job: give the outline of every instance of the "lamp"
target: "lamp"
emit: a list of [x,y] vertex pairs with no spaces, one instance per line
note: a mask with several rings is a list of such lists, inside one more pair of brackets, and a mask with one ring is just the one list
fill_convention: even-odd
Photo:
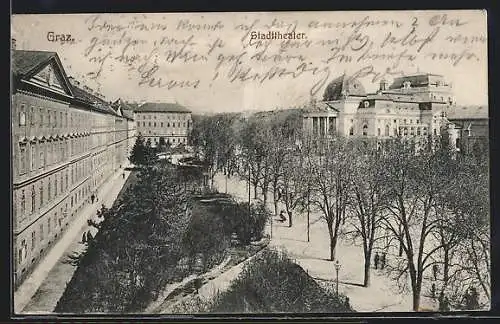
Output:
[[339,284],[339,276],[338,274],[341,267],[341,265],[337,259],[334,264],[334,265],[336,272],[336,291],[337,297],[339,296],[339,292],[338,288]]

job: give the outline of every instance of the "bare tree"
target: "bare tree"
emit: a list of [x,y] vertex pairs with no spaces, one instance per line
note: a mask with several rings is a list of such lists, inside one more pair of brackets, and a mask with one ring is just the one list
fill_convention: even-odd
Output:
[[377,149],[375,141],[362,141],[356,143],[354,153],[355,155],[353,160],[354,168],[352,180],[352,200],[351,209],[354,216],[351,222],[352,230],[346,232],[347,236],[351,235],[355,238],[361,238],[364,257],[364,279],[363,284],[365,287],[369,286],[370,280],[370,270],[371,260],[375,242],[378,240],[386,239],[382,236],[377,236],[378,230],[380,226],[382,209],[385,203],[386,197],[384,183],[384,179],[381,175],[381,169],[383,166],[380,160],[380,153]]
[[351,188],[352,166],[346,140],[342,138],[336,138],[325,143],[325,149],[322,155],[318,156],[315,160],[315,166],[312,171],[313,185],[311,199],[311,204],[317,207],[322,213],[322,218],[327,224],[329,234],[330,246],[330,260],[335,260],[335,254],[341,223],[345,216],[348,203],[349,192]]
[[[413,308],[416,312],[419,308],[422,286],[425,271],[434,264],[434,260],[437,254],[443,247],[442,242],[432,241],[432,234],[442,222],[441,214],[435,211],[435,202],[451,188],[451,177],[449,173],[453,174],[454,164],[447,139],[443,136],[438,139],[432,139],[433,145],[423,145],[404,139],[399,139],[390,143],[387,147],[384,157],[386,183],[388,187],[389,199],[385,208],[387,212],[382,217],[384,225],[390,230],[403,248],[405,259],[405,267],[401,271],[408,272],[413,298]],[[398,230],[402,228],[402,233]]]

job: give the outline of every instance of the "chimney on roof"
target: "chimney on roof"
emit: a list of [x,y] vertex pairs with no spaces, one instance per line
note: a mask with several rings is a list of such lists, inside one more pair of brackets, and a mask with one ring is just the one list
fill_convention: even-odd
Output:
[[381,91],[383,91],[387,90],[387,80],[385,80],[384,78],[380,81],[380,85],[379,90]]
[[68,76],[68,79],[71,85],[75,86],[79,86],[80,84],[80,82],[76,80],[73,76]]

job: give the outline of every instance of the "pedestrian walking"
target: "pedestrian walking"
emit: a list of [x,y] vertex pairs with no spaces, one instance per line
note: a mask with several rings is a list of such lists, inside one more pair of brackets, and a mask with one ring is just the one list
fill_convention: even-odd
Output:
[[445,296],[443,302],[443,307],[442,311],[450,311],[450,304],[449,300],[447,296]]
[[434,264],[432,268],[434,280],[437,280],[438,270],[438,265],[436,264]]
[[122,173],[122,177],[124,180],[125,176],[125,173]]
[[345,298],[344,305],[346,309],[350,309],[350,302],[349,297],[346,296]]
[[375,269],[378,269],[379,261],[380,258],[378,253],[376,253],[374,259],[374,263]]
[[384,269],[386,261],[386,254],[385,252],[383,253],[382,254],[380,262],[381,260],[381,267],[379,268]]
[[466,292],[464,296],[466,309],[469,310],[474,310],[479,308],[479,298],[477,291],[475,287],[471,287],[469,291]]
[[280,218],[279,221],[282,222],[284,222],[286,219],[285,215],[285,211],[283,210],[281,210],[280,215],[279,214]]
[[96,198],[94,194],[92,194],[91,197],[91,202],[94,203],[95,198]]

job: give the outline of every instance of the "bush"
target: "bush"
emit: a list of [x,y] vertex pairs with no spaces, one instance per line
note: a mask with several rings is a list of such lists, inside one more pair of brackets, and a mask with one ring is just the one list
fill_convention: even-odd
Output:
[[227,225],[227,230],[231,233],[236,233],[237,237],[241,244],[248,245],[253,240],[260,240],[263,236],[264,230],[268,219],[271,215],[270,211],[261,202],[250,205],[250,211],[249,213],[248,203],[244,202],[245,203],[235,203],[221,208],[221,212],[223,215],[224,221]]
[[232,284],[228,290],[217,295],[209,311],[219,313],[275,313],[279,312],[294,313],[344,313],[353,311],[343,295],[339,297],[335,294],[324,290],[299,266],[292,262],[285,254],[272,250],[266,249],[242,270],[240,275]]

